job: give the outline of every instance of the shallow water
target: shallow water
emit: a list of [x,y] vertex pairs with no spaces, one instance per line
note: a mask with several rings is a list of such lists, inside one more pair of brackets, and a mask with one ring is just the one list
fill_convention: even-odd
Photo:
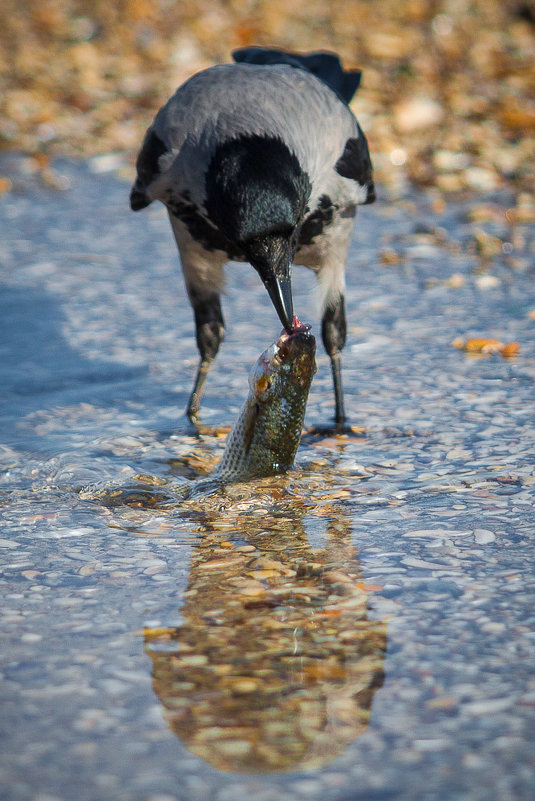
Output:
[[[183,416],[197,361],[192,323],[168,223],[161,207],[134,216],[127,209],[128,185],[114,174],[99,172],[100,162],[56,164],[63,190],[42,185],[16,157],[3,157],[3,171],[12,175],[15,189],[0,198],[2,307],[0,336],[2,569],[2,738],[0,780],[8,801],[123,799],[130,801],[273,801],[373,799],[487,801],[532,799],[535,794],[533,739],[535,720],[534,511],[534,429],[533,232],[522,226],[511,229],[497,212],[477,227],[512,244],[486,262],[475,253],[469,202],[458,201],[435,213],[429,195],[362,208],[350,260],[347,300],[350,333],[344,363],[348,411],[355,429],[351,437],[304,436],[293,475],[234,487],[215,499],[177,504],[175,489],[216,464],[224,436],[196,435]],[[245,265],[231,265],[224,307],[229,332],[207,385],[202,421],[216,429],[231,425],[246,393],[248,367],[280,329],[257,275]],[[328,364],[321,349],[307,412],[307,424],[328,423],[333,409]],[[451,345],[453,338],[479,335],[520,342],[519,357],[470,356]],[[311,295],[312,275],[295,269],[295,308],[319,332]],[[513,202],[505,194],[486,199],[498,210]],[[380,257],[387,247],[402,257],[392,265]]]

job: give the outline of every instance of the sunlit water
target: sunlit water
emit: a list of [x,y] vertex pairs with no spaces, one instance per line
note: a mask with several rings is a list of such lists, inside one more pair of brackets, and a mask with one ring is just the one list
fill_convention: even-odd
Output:
[[[533,462],[534,431],[533,234],[525,226],[512,230],[498,214],[478,226],[512,245],[485,263],[475,254],[469,203],[453,202],[436,215],[427,196],[387,202],[360,211],[348,274],[349,339],[344,361],[347,406],[355,429],[351,437],[304,436],[292,475],[229,488],[221,494],[180,503],[180,487],[213,468],[222,452],[225,428],[232,424],[247,391],[248,368],[280,328],[259,280],[247,265],[232,265],[224,305],[229,332],[207,385],[202,420],[216,431],[199,437],[182,417],[197,362],[192,321],[167,220],[160,207],[135,216],[127,211],[128,184],[89,165],[57,164],[69,187],[59,192],[24,174],[18,161],[4,156],[3,168],[13,171],[14,190],[0,198],[2,305],[0,328],[2,571],[2,797],[9,799],[188,801],[407,799],[480,801],[534,798],[535,665]],[[329,422],[333,408],[328,364],[321,348],[307,413],[307,425]],[[521,343],[518,358],[470,357],[450,344],[454,339],[478,334]],[[310,273],[295,269],[295,308],[319,332]],[[402,256],[397,264],[380,257],[386,247]],[[506,195],[494,197],[497,210],[512,202]]]

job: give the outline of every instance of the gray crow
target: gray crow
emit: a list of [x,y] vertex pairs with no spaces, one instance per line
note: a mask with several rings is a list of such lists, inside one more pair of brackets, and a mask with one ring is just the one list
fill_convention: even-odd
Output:
[[341,352],[346,340],[345,294],[345,267],[357,205],[373,202],[375,193],[367,140],[348,105],[360,83],[360,71],[345,71],[335,53],[294,54],[272,49],[249,47],[233,52],[234,63],[211,67],[189,78],[160,110],[146,133],[137,161],[137,177],[131,192],[131,207],[136,212],[158,199],[166,205],[180,255],[188,295],[194,312],[200,364],[187,409],[188,417],[196,419],[208,371],[225,333],[220,301],[225,261],[248,261],[257,271],[286,330],[291,333],[293,322],[291,283],[291,262],[306,265],[316,273],[322,293],[322,340],[331,361],[335,395],[335,420],[339,429],[345,421],[341,374]]

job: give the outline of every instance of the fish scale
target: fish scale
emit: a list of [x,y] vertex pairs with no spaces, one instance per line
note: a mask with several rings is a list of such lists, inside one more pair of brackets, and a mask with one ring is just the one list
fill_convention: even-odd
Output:
[[226,448],[220,463],[210,478],[222,481],[231,481],[280,473],[290,468],[293,464],[300,439],[311,381],[316,370],[315,359],[315,339],[306,325],[289,335],[283,332],[280,338],[261,355],[253,367],[249,377],[249,394],[227,439]]

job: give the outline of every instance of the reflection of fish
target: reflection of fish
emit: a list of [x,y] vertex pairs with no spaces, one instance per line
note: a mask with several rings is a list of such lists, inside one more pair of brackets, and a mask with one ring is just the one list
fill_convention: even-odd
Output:
[[181,612],[183,623],[177,628],[145,630],[146,649],[153,662],[153,687],[163,706],[168,723],[186,747],[212,765],[225,771],[258,772],[316,769],[333,760],[368,727],[374,695],[383,683],[386,645],[386,624],[368,618],[368,595],[350,533],[350,524],[340,512],[328,525],[325,548],[312,548],[308,543],[300,514],[290,514],[286,520],[267,514],[260,517],[241,514],[236,518],[237,538],[210,536],[204,532],[201,546],[193,550],[188,586]]
[[283,331],[279,339],[262,353],[250,372],[249,379],[250,391],[237,420],[227,440],[225,452],[212,478],[224,481],[231,481],[283,472],[292,466],[300,439],[308,396],[312,379],[315,372],[315,340],[307,326],[303,325],[294,317],[294,330],[290,335]]

